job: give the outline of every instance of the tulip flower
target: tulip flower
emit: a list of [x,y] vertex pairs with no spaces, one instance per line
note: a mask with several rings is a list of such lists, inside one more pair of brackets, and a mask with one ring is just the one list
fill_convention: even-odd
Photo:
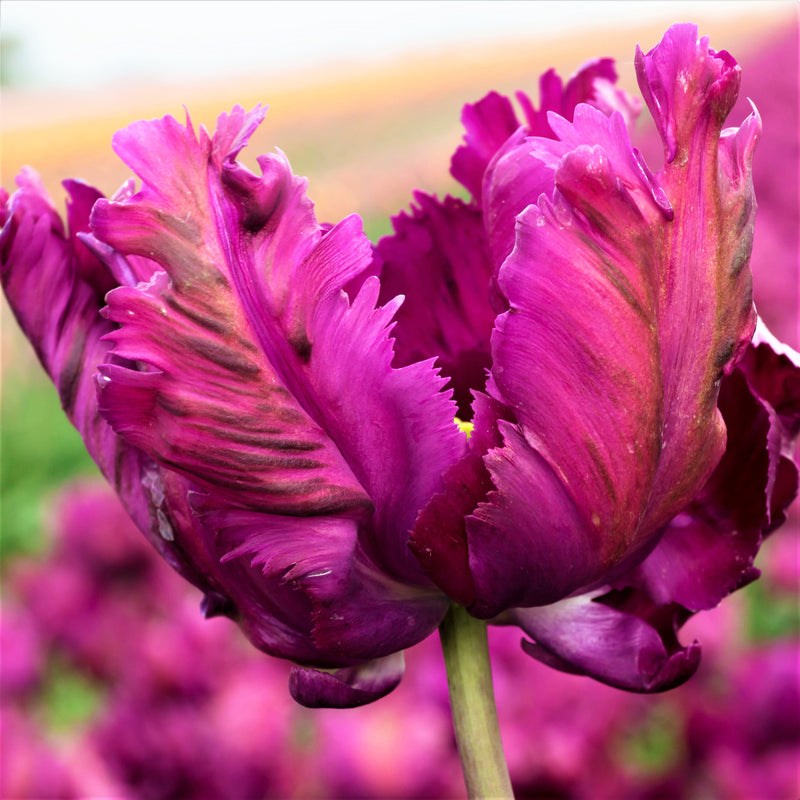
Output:
[[307,705],[353,706],[382,697],[401,680],[402,651],[440,626],[469,796],[509,796],[491,687],[485,622],[522,627],[525,651],[546,664],[633,691],[660,691],[684,682],[698,666],[700,647],[677,639],[681,624],[757,576],[753,561],[763,537],[780,525],[798,487],[792,447],[800,429],[800,357],[757,323],[749,266],[756,210],[751,164],[762,123],[755,108],[738,128],[723,128],[737,98],[741,71],[729,53],[712,51],[693,25],[675,25],[652,51],[635,53],[638,84],[664,145],[664,166],[651,168],[631,142],[630,126],[641,104],[616,88],[610,61],[593,61],[564,86],[552,71],[542,78],[540,110],[521,94],[522,121],[509,100],[493,93],[464,111],[467,134],[451,169],[471,194],[469,202],[416,195],[417,207],[395,219],[395,234],[371,249],[355,216],[329,227],[318,224],[304,186],[281,153],[259,157],[260,176],[235,160],[264,115],[260,108],[220,115],[214,135],[170,118],[134,124],[114,136],[114,149],[138,176],[108,200],[86,185],[69,181],[68,233],[32,171],[22,172],[17,193],[3,200],[0,262],[5,293],[90,452],[141,530],[179,572],[206,592],[205,613],[230,615],[259,649],[296,662],[289,684],[295,698]]

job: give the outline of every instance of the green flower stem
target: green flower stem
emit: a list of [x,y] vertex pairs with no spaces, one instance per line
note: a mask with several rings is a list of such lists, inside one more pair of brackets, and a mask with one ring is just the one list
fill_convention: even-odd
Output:
[[471,616],[463,607],[452,604],[440,627],[440,635],[445,659],[453,720],[468,796],[472,800],[504,799],[513,800],[513,792],[501,742],[491,674],[486,623]]

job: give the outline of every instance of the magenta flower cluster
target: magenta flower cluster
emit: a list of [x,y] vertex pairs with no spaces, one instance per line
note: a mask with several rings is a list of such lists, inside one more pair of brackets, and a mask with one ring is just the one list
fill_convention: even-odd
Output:
[[[631,144],[629,131],[641,104],[618,89],[609,60],[589,63],[564,86],[552,71],[541,77],[540,108],[520,94],[521,119],[509,99],[493,93],[464,110],[465,140],[452,159],[452,173],[470,193],[469,201],[418,194],[412,210],[394,219],[394,234],[371,246],[354,215],[333,226],[317,223],[306,189],[281,153],[258,157],[259,176],[236,160],[265,113],[259,108],[220,115],[214,135],[170,118],[134,124],[116,134],[112,146],[137,175],[108,200],[86,184],[68,180],[68,231],[32,170],[18,176],[19,191],[2,199],[0,258],[5,295],[60,393],[63,407],[138,527],[177,571],[205,592],[204,613],[233,617],[258,649],[294,662],[289,684],[294,697],[305,705],[353,706],[379,698],[399,684],[404,650],[435,631],[452,600],[493,624],[520,626],[526,652],[548,665],[638,692],[668,689],[687,679],[699,665],[700,645],[677,638],[682,624],[758,575],[752,563],[763,537],[783,522],[799,480],[792,453],[800,422],[800,359],[756,320],[749,264],[757,209],[750,166],[762,125],[756,109],[736,128],[723,128],[738,96],[741,70],[729,53],[712,51],[693,25],[675,25],[652,51],[635,53],[638,84],[663,142],[664,165],[656,172]],[[472,426],[469,440],[453,418]]]
[[[464,791],[451,724],[444,665],[434,636],[408,651],[409,675],[399,690],[381,702],[343,715],[337,710],[309,711],[290,701],[284,687],[289,666],[248,646],[235,627],[197,615],[197,591],[174,575],[141,536],[109,489],[98,484],[77,484],[62,490],[52,514],[54,546],[46,558],[19,559],[6,573],[0,628],[0,732],[0,797],[114,798],[135,800],[265,800],[269,798],[409,798],[460,797]],[[797,640],[755,644],[743,640],[742,603],[727,603],[689,623],[705,644],[704,670],[695,680],[665,698],[624,693],[529,662],[511,628],[491,630],[490,642],[503,736],[516,797],[562,797],[566,800],[605,800],[703,796],[719,800],[751,800],[755,797],[789,797],[796,792],[800,734]],[[65,685],[83,686],[82,709],[66,701]],[[797,602],[797,564],[784,599]],[[797,548],[799,527],[780,541]],[[778,564],[764,566],[774,582]],[[774,541],[768,553],[781,559]]]

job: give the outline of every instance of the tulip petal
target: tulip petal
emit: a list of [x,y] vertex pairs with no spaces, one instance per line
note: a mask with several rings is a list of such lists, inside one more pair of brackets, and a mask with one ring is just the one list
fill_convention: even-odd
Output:
[[[515,243],[517,218],[527,207],[536,203],[541,195],[552,196],[554,185],[554,168],[543,159],[534,158],[529,145],[531,141],[524,129],[520,129],[500,147],[491,163],[487,166],[483,210],[493,268],[493,277],[496,281],[499,269],[513,250]],[[507,300],[498,292],[503,301],[495,305],[498,313],[507,309]]]
[[83,281],[95,289],[98,299],[102,299],[108,291],[114,287],[116,282],[105,266],[86,246],[80,239],[80,235],[87,231],[91,210],[95,202],[103,197],[100,191],[80,181],[68,180],[63,184],[69,195],[67,203],[67,220],[71,246],[76,260],[77,274]]
[[698,483],[721,454],[725,434],[715,402],[720,378],[732,370],[753,335],[756,322],[748,264],[752,245],[755,208],[751,170],[752,155],[762,126],[755,110],[738,129],[721,130],[737,97],[741,70],[727,53],[710,51],[706,37],[698,41],[696,25],[677,25],[670,28],[659,46],[646,55],[637,50],[636,66],[643,94],[663,136],[667,161],[658,178],[675,211],[675,223],[665,231],[659,320],[665,406],[665,440],[646,524],[656,527],[674,515],[677,497],[689,498],[692,485]]
[[723,453],[726,432],[717,405],[719,378],[732,370],[755,325],[747,263],[754,219],[750,162],[760,123],[752,115],[739,130],[721,135],[722,124],[736,93],[709,88],[704,78],[710,70],[727,86],[738,81],[738,69],[691,38],[689,30],[668,35],[654,52],[679,46],[688,51],[669,61],[686,69],[672,91],[691,94],[694,128],[680,127],[676,135],[684,155],[653,176],[629,142],[623,118],[579,105],[572,124],[551,114],[550,122],[557,139],[531,138],[517,143],[554,174],[554,192],[518,216],[515,248],[499,270],[498,281],[511,309],[498,319],[492,341],[493,369],[487,392],[514,412],[516,425],[501,424],[506,446],[488,453],[485,460],[497,488],[467,521],[470,561],[477,588],[476,615],[491,617],[512,606],[547,605],[641,559],[653,546],[653,536],[698,493]]
[[[334,600],[328,600],[307,582],[304,588],[315,600],[313,612],[313,639],[318,648],[324,653],[337,653],[347,659],[364,660],[387,655],[394,651],[411,647],[437,629],[445,615],[449,604],[447,598],[435,588],[426,590],[396,581],[377,570],[362,554],[358,554],[353,563],[349,581]],[[325,591],[326,585],[320,582],[319,587]]]
[[[75,229],[66,235],[62,223],[37,174],[25,168],[16,179],[20,188],[12,197],[2,235],[3,275],[4,288],[22,328],[27,332],[43,366],[57,385],[66,413],[73,416],[78,396],[84,392],[80,360],[86,347],[108,350],[96,340],[111,326],[99,319],[99,299],[108,280],[100,263],[89,266],[93,256],[74,238]],[[75,195],[71,214],[73,226],[88,221],[88,215],[80,220],[81,200],[97,190],[74,182],[69,188]],[[87,331],[91,333],[91,341],[83,341]],[[66,273],[66,279],[53,280],[62,273]],[[75,252],[78,248],[82,251],[79,258]]]
[[156,521],[158,534],[169,547],[166,559],[175,567],[173,552],[203,574],[204,581],[198,584],[206,593],[201,608],[207,617],[223,615],[235,620],[256,647],[272,655],[287,658],[308,660],[326,666],[338,664],[316,648],[311,639],[312,620],[310,599],[277,577],[266,577],[259,565],[254,567],[245,559],[224,560],[227,542],[197,509],[199,493],[196,487],[179,474],[163,468],[146,459],[150,466],[143,473],[140,483],[149,496],[151,512]]
[[396,364],[407,365],[436,355],[442,374],[451,379],[460,419],[471,419],[472,390],[484,388],[486,370],[490,364],[489,340],[495,316],[489,301],[491,269],[480,210],[451,197],[441,200],[416,192],[410,215],[403,213],[393,219],[394,235],[381,239],[376,249],[382,263],[380,302],[387,302],[398,294],[405,294],[405,299],[396,316]]
[[793,441],[800,433],[800,353],[775,338],[760,318],[751,345],[747,350],[738,366],[745,375],[753,392],[773,409],[781,422],[783,435],[782,452],[793,450]]
[[[267,582],[270,602],[280,604],[275,616],[299,624],[305,618],[309,642],[313,639],[317,652],[307,649],[305,661],[314,660],[318,667],[327,663],[339,665],[386,655],[414,644],[434,630],[446,611],[448,600],[437,592],[416,592],[378,572],[358,548],[358,524],[353,520],[336,516],[302,518],[272,515],[237,509],[217,510],[203,509],[202,500],[195,505],[203,522],[216,532],[216,543],[223,565],[235,569],[238,562],[242,575],[249,575],[249,569],[242,567],[241,562],[260,570]],[[299,591],[313,604],[303,606],[301,598],[290,598]],[[289,614],[287,604],[296,608]],[[301,656],[288,654],[297,660]]]
[[350,307],[343,292],[330,305],[327,316],[317,315],[320,334],[316,336],[316,358],[312,355],[310,367],[324,417],[326,430],[335,431],[341,450],[358,466],[359,476],[376,509],[360,540],[371,560],[392,575],[413,584],[430,585],[408,547],[409,534],[419,511],[440,486],[442,472],[465,450],[464,438],[453,421],[456,406],[442,389],[446,381],[437,375],[430,361],[393,369],[393,340],[389,338],[390,322],[400,301],[375,309],[379,291],[378,278],[369,277]]
[[466,130],[464,138],[465,143],[456,150],[451,160],[451,173],[471,194],[476,201],[480,202],[483,178],[487,166],[496,152],[521,125],[510,99],[496,92],[491,92],[476,103],[464,105],[461,120]]
[[[589,158],[594,187],[624,234],[603,240],[562,202],[531,207],[519,217],[516,249],[500,271],[500,285],[512,308],[499,319],[493,338],[494,367],[489,391],[515,411],[520,429],[500,425],[506,441],[506,449],[488,453],[486,462],[497,489],[469,520],[470,562],[482,596],[493,599],[479,613],[491,617],[504,606],[548,604],[593,579],[625,549],[645,510],[661,444],[658,437],[661,410],[658,342],[653,326],[655,303],[648,258],[640,258],[645,242],[641,215],[627,193],[616,190],[610,166],[601,151],[578,151],[576,159]],[[531,576],[530,580],[507,580],[506,569]]]
[[[226,212],[216,213],[203,179],[211,156],[232,133],[229,120],[224,114],[213,142],[196,140],[191,131],[167,117],[161,124],[138,123],[115,137],[115,146],[146,182],[142,192],[121,202],[99,202],[91,219],[96,236],[121,251],[152,257],[164,267],[148,284],[119,288],[109,294],[107,317],[120,326],[108,335],[116,356],[148,365],[146,372],[112,364],[100,367],[100,410],[118,433],[156,459],[233,502],[275,513],[328,513],[371,504],[334,445],[286,386],[287,381],[264,353],[246,313],[231,297],[236,266],[228,266],[230,245],[221,235],[227,220]],[[288,198],[281,220],[301,228],[310,211],[286,164],[264,182],[276,193]],[[182,157],[188,161],[165,181],[153,170],[156,163],[179,162]],[[260,115],[240,116],[243,132],[248,131]],[[355,262],[364,250],[347,257]],[[282,306],[290,302],[285,288]],[[169,203],[168,212],[156,203]],[[213,166],[223,171],[222,159]],[[253,204],[265,202],[258,195]]]
[[404,670],[403,653],[396,653],[390,656],[355,667],[326,672],[298,666],[293,668],[289,680],[290,693],[297,702],[309,708],[331,707],[336,708],[354,708],[377,700],[389,693],[400,683]]
[[522,645],[526,652],[549,666],[568,672],[588,675],[606,684],[631,691],[654,692],[667,690],[683,683],[696,671],[700,658],[700,646],[696,643],[682,648],[674,634],[684,618],[679,609],[664,609],[658,614],[648,619],[644,613],[650,609],[635,596],[629,594],[616,608],[609,597],[596,593],[573,597],[545,607],[513,610],[512,618],[534,641],[523,641]]
[[[737,99],[739,84],[739,70],[734,59],[725,50],[717,53],[710,49],[708,36],[698,40],[698,26],[691,24],[677,24],[670,27],[658,46],[645,55],[637,45],[635,64],[641,92],[662,137],[668,163],[688,157],[695,146],[705,150],[703,140],[707,134],[707,124],[721,124]],[[698,90],[704,92],[706,103],[696,104]]]
[[70,231],[65,233],[62,223],[38,176],[32,170],[24,169],[16,179],[20,189],[11,197],[0,241],[3,287],[19,324],[31,342],[42,364],[58,389],[63,409],[86,441],[90,453],[105,474],[113,478],[119,456],[113,434],[104,422],[98,423],[91,365],[104,359],[110,347],[101,339],[113,327],[99,316],[104,290],[110,279],[100,262],[92,262],[92,256],[76,238],[79,231],[87,229],[90,198],[100,196],[95,189],[76,182],[69,182],[67,188],[71,196],[69,207]]
[[[265,576],[278,578],[293,585],[303,582],[316,584],[315,593],[328,598],[341,590],[342,577],[348,575],[357,539],[357,524],[351,519],[329,516],[302,518],[262,514],[246,510],[233,509],[205,518],[225,538],[223,563],[247,554],[252,555],[251,565],[260,566]],[[325,591],[319,588],[320,583],[332,583],[331,590]]]
[[[426,582],[420,568],[407,549],[408,534],[417,510],[437,487],[442,469],[462,445],[452,421],[454,411],[429,363],[393,370],[389,329],[396,302],[376,309],[378,281],[368,278],[351,304],[342,288],[370,265],[371,249],[354,216],[327,230],[317,224],[302,180],[293,176],[283,155],[261,156],[259,178],[234,160],[263,113],[237,110],[221,116],[213,138],[171,118],[132,125],[115,136],[115,147],[145,182],[137,195],[96,205],[91,222],[97,238],[121,252],[154,259],[163,269],[146,284],[117,289],[108,296],[108,317],[121,326],[111,334],[115,354],[139,365],[137,370],[112,365],[101,367],[101,411],[124,437],[224,502],[267,513],[364,515],[375,509],[376,525],[385,525],[387,533],[366,545],[396,573]],[[171,163],[169,180],[161,181],[158,163]]]
[[759,530],[751,530],[726,532],[698,517],[686,513],[675,518],[669,525],[651,554],[637,567],[614,583],[619,587],[633,587],[642,591],[659,607],[675,602],[692,612],[714,608],[727,595],[756,579],[760,573],[752,564],[762,539]]
[[483,393],[476,393],[474,422],[467,453],[444,473],[442,480],[443,490],[432,498],[417,518],[410,545],[426,572],[450,598],[464,607],[471,608],[476,600],[474,580],[470,571],[466,518],[494,487],[483,457],[488,450],[502,446],[502,438],[497,422],[508,415],[507,410]]
[[692,503],[691,512],[709,521],[722,531],[732,531],[741,535],[754,530],[765,536],[785,521],[787,508],[797,495],[797,470],[794,447],[800,428],[800,356],[787,347],[782,354],[774,351],[767,340],[750,345],[733,373],[723,378],[719,399],[719,406],[727,427],[727,442],[725,454],[707,484]]

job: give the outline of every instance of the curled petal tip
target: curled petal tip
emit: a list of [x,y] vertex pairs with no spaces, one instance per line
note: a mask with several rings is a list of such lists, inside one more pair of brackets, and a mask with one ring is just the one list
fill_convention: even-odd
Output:
[[635,64],[640,89],[661,134],[668,163],[684,159],[699,129],[701,133],[710,126],[719,129],[736,101],[742,69],[726,51],[715,52],[709,48],[707,36],[699,39],[697,26],[693,24],[675,24],[667,31],[659,44],[646,54],[637,46]]
[[403,652],[398,653],[358,666],[324,671],[308,667],[294,666],[290,674],[289,687],[292,697],[300,704],[310,708],[352,708],[364,705],[379,699],[391,692],[399,683],[405,670]]
[[547,607],[531,609],[518,609],[512,612],[520,626],[535,641],[522,643],[523,649],[530,655],[548,665],[563,671],[587,675],[606,684],[630,691],[650,693],[664,691],[678,686],[693,675],[700,663],[701,649],[697,642],[682,647],[676,638],[675,632],[680,615],[678,610],[669,608],[655,609],[645,598],[629,595],[622,601],[610,594],[601,597],[596,593],[574,597]]

